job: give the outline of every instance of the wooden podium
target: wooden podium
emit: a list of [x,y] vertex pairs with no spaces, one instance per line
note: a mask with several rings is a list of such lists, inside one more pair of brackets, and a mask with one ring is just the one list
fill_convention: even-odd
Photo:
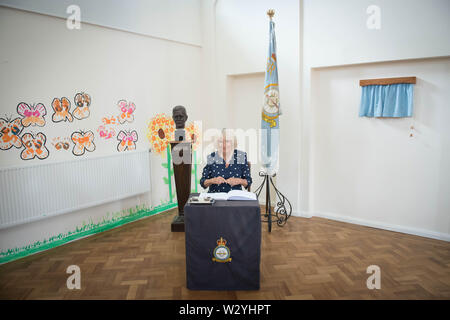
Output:
[[191,181],[192,159],[192,143],[184,141],[170,141],[172,161],[173,165],[176,191],[178,204],[178,214],[174,218],[171,225],[171,232],[185,232],[184,223],[184,207],[189,197],[191,190]]

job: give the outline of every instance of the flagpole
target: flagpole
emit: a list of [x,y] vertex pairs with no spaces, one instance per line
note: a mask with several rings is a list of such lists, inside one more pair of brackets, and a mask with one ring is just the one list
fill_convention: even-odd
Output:
[[[267,151],[267,155],[269,159],[272,155],[271,134],[271,127],[272,129],[271,125],[266,131],[266,135]],[[269,9],[267,12],[267,14],[270,20],[271,23],[274,15],[275,15],[275,11],[273,9]],[[270,207],[269,209],[269,217],[270,215]],[[269,202],[270,200],[270,194],[269,197]]]
[[[265,207],[265,213],[264,217],[268,219],[261,222],[268,222],[268,231],[271,232],[272,226],[272,222],[275,222],[281,227],[285,225],[292,212],[292,207],[290,201],[278,190],[273,181],[272,178],[276,176],[276,171],[272,173],[269,166],[266,170],[259,171],[259,176],[263,178],[261,185],[255,190],[258,199],[264,188],[266,192]],[[272,149],[271,133],[272,127],[276,125],[276,129],[279,130],[278,124],[271,123],[268,127],[265,125],[267,131],[265,149],[266,156],[271,157]],[[276,12],[272,9],[268,9],[267,14],[270,20],[270,37],[272,41],[272,36],[274,36],[272,29],[274,24],[272,20]],[[276,64],[276,48],[271,54],[272,42],[271,42],[269,46],[269,59],[273,58],[275,66],[275,72],[277,73]],[[275,196],[276,204],[272,213],[270,194],[271,186],[275,192]],[[264,118],[264,109],[263,112],[263,123],[268,120]],[[276,73],[276,84],[278,87],[278,78]],[[266,72],[266,81],[267,78],[268,66]],[[279,105],[278,101],[276,105]]]

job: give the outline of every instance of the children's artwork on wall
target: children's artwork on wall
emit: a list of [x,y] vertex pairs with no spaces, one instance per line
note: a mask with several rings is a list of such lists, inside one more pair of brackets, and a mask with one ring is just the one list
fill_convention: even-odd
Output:
[[72,122],[73,120],[72,114],[70,112],[70,107],[71,107],[69,99],[65,97],[60,98],[62,99],[54,98],[52,102],[52,107],[54,111],[54,112],[52,116],[52,121],[55,122],[67,121]]
[[29,105],[26,103],[22,102],[17,105],[17,113],[23,117],[21,120],[23,127],[34,126],[41,126],[41,127],[45,125],[45,121],[44,117],[46,114],[46,110],[45,106],[41,103],[34,105]]
[[134,112],[136,108],[134,103],[132,102],[127,103],[126,100],[120,100],[118,103],[118,107],[120,111],[120,115],[118,117],[118,121],[122,124],[126,122],[130,122],[130,123],[134,121],[134,117],[133,112]]
[[192,147],[194,151],[197,150],[201,143],[201,133],[200,128],[196,122],[189,122],[187,126],[185,127],[186,135],[187,140],[191,142],[192,143]]
[[19,156],[23,160],[30,160],[36,157],[41,160],[46,159],[49,155],[49,151],[45,145],[46,141],[46,137],[44,133],[40,132],[35,135],[31,133],[25,133],[22,137],[22,141],[24,148]]
[[103,124],[106,125],[116,125],[118,124],[116,120],[116,117],[112,116],[108,117],[103,117],[102,120]]
[[72,151],[72,153],[76,156],[80,156],[84,154],[85,150],[89,152],[93,152],[96,148],[94,142],[94,135],[92,131],[82,132],[84,131],[76,131],[71,134],[71,139],[75,145]]
[[52,144],[56,150],[60,151],[64,150],[68,150],[70,147],[70,142],[69,138],[63,137],[65,138],[58,137],[56,137],[52,139]]
[[113,129],[109,129],[106,127],[102,125],[100,125],[97,130],[97,131],[99,134],[100,138],[106,139],[104,140],[110,139],[113,137],[115,137],[115,130]]
[[14,146],[14,147],[18,148],[22,148],[22,142],[20,136],[21,131],[22,133],[23,127],[22,123],[21,118],[17,118],[13,120],[5,119],[0,117],[0,150],[7,150]]
[[76,107],[73,112],[73,116],[77,119],[81,120],[87,118],[90,114],[90,112],[89,107],[91,103],[91,96],[83,92],[80,93],[77,93],[74,98],[74,100]]
[[197,122],[189,122],[185,128],[186,134],[186,139],[192,143],[193,155],[193,165],[192,172],[194,184],[194,189],[190,191],[197,193],[198,189],[198,186],[200,178],[198,171],[198,167],[197,150],[200,147],[202,139],[201,134],[201,129]]
[[[136,107],[133,102],[127,103],[126,100],[120,100],[117,105],[118,105],[120,112],[120,116],[113,116],[111,115],[102,117],[102,124],[98,127],[97,131],[100,137],[106,140],[110,139],[116,136],[116,130],[110,127],[129,122],[134,122],[134,117],[133,113]],[[137,140],[137,131],[131,131],[131,132],[121,130],[117,136],[117,139],[120,141],[116,149],[120,152],[127,150],[134,150],[136,147],[135,143]]]
[[174,135],[175,127],[174,120],[170,117],[164,114],[158,114],[152,118],[148,124],[147,137],[150,143],[151,149],[154,152],[161,155],[164,155],[164,150],[165,152],[170,141],[174,139]]
[[164,156],[166,155],[167,162],[161,164],[167,171],[167,177],[164,177],[164,183],[168,185],[169,189],[169,193],[170,203],[172,203],[174,196],[172,192],[172,180],[173,172],[171,156],[170,147],[168,147],[170,141],[174,139],[175,124],[173,118],[164,114],[158,114],[150,120],[148,124],[147,137],[150,143],[151,151],[158,155]]
[[117,150],[120,152],[126,151],[127,150],[131,151],[136,149],[136,143],[138,140],[138,135],[135,129],[130,132],[131,131],[120,131],[116,139],[120,142],[117,146]]

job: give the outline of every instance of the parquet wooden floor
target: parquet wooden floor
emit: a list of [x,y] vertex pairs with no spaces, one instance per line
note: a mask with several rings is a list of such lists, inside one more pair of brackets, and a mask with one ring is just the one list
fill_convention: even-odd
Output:
[[[267,225],[263,223],[261,267],[261,289],[257,291],[191,291],[186,288],[184,233],[170,233],[170,224],[175,213],[173,210],[145,219],[0,266],[0,299],[236,299],[450,299],[450,243],[436,240],[317,218],[292,217],[284,228],[274,227],[270,235],[267,231]],[[81,290],[69,290],[66,286],[66,267],[73,264],[81,268]],[[381,270],[381,290],[369,290],[366,286],[367,275],[366,268],[370,265],[378,265]]]

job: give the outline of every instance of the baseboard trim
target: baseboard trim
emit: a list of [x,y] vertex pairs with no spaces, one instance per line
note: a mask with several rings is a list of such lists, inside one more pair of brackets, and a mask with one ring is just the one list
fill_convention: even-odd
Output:
[[402,226],[379,222],[356,218],[354,217],[341,215],[333,213],[315,212],[312,216],[324,218],[337,221],[366,226],[391,231],[408,234],[450,242],[450,234],[446,233],[441,233],[433,231],[422,229]]

